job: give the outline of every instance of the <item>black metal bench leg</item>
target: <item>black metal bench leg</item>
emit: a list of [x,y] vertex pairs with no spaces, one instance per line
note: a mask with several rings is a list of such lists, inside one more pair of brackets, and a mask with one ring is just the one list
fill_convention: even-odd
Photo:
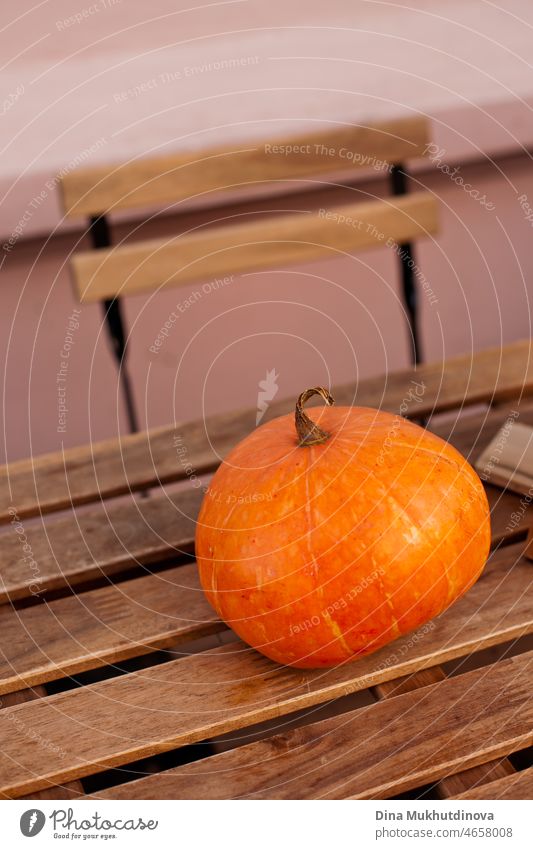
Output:
[[[411,361],[416,365],[422,361],[418,321],[418,293],[414,273],[415,264],[413,254],[413,249],[411,243],[406,243],[399,246],[399,260],[401,273],[403,301],[407,316],[410,335]],[[407,187],[406,174],[401,165],[393,165],[391,173],[391,180],[392,192],[396,196],[407,194]]]
[[130,432],[135,433],[139,430],[130,377],[126,362],[126,342],[124,324],[120,301],[117,299],[103,301],[103,307],[108,329],[116,359],[118,364],[120,385],[123,393]]
[[[129,429],[131,433],[136,433],[139,429],[130,377],[126,361],[126,340],[125,325],[122,313],[121,304],[118,298],[106,300],[102,303],[106,323],[114,354],[118,364],[120,387],[122,391],[125,403]],[[110,229],[105,215],[90,218],[90,233],[94,248],[111,247]]]

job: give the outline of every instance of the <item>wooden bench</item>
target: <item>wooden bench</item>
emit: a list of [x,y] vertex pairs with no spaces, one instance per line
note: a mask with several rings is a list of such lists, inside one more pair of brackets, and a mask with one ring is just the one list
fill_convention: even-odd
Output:
[[[533,654],[525,639],[533,632],[532,563],[522,555],[532,513],[522,497],[487,486],[492,511],[493,553],[480,581],[452,608],[419,630],[356,662],[332,670],[304,671],[280,667],[240,642],[214,614],[204,598],[192,559],[194,523],[201,496],[186,479],[173,449],[173,437],[179,433],[197,474],[209,474],[222,456],[255,425],[255,411],[247,410],[197,423],[185,423],[14,464],[2,470],[0,573],[0,724],[3,743],[0,758],[0,793],[5,797],[58,798],[93,795],[102,798],[392,798],[405,792],[448,798],[520,798],[531,793],[531,770],[519,768],[533,740]],[[420,401],[411,403],[407,415],[429,417],[429,427],[452,442],[469,460],[479,455],[512,411],[520,411],[520,421],[533,424],[533,379],[529,341],[332,390],[339,403],[370,404],[397,412],[413,380],[425,387]],[[289,410],[292,400],[271,405],[269,417]]]

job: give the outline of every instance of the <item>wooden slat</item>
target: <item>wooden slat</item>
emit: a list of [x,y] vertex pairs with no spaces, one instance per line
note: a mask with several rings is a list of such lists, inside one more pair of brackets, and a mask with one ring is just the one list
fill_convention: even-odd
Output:
[[523,771],[515,773],[499,779],[479,787],[475,787],[454,797],[454,799],[459,800],[467,799],[472,800],[483,800],[487,799],[496,800],[500,799],[523,800],[529,800],[533,799],[533,767]]
[[[94,215],[110,211],[195,198],[207,193],[219,193],[254,185],[336,173],[357,167],[371,167],[382,161],[392,164],[423,156],[430,141],[429,122],[424,117],[398,119],[375,126],[347,126],[273,140],[266,149],[264,143],[212,148],[197,152],[139,159],[118,165],[76,169],[65,175],[61,182],[64,212],[67,216]],[[354,158],[348,159],[348,153],[356,154]]]
[[[0,468],[0,522],[11,522],[10,506],[23,518],[60,509],[183,479],[186,474],[176,455],[172,440],[179,434],[187,451],[187,459],[198,474],[213,470],[234,445],[255,428],[256,408],[211,417],[203,421],[184,423],[97,443],[14,463]],[[489,400],[502,401],[525,394],[530,395],[533,389],[533,363],[530,356],[530,340],[496,348],[438,363],[422,365],[416,371],[408,370],[365,380],[355,384],[333,387],[332,392],[338,404],[357,404],[398,412],[401,408],[409,416],[420,416]],[[293,411],[295,398],[272,403],[264,420]],[[422,396],[409,395],[412,379],[425,386]]]
[[400,695],[446,680],[446,675],[443,669],[439,665],[418,671],[410,675],[380,683],[371,689],[377,699],[385,699]]
[[[462,413],[458,411],[457,415],[449,413],[442,422],[438,415],[429,421],[428,428],[433,432],[450,442],[474,465],[488,444],[508,419],[518,413],[521,421],[533,423],[533,404],[530,398],[525,397],[521,400],[487,407],[479,412],[468,411]],[[484,473],[481,468],[480,474]]]
[[[151,494],[149,498],[136,499],[132,497],[128,501],[101,503],[87,509],[23,527],[24,537],[6,530],[0,537],[0,604],[38,594],[43,595],[63,587],[74,586],[99,577],[113,575],[137,565],[146,565],[171,558],[192,550],[196,520],[203,495],[202,490],[190,488],[171,496]],[[25,557],[21,544],[29,545],[31,557]]]
[[[493,544],[503,541],[508,541],[526,534],[533,520],[533,514],[526,503],[524,507],[520,502],[520,498],[509,492],[503,492],[493,487],[487,486],[486,491],[491,511],[491,527]],[[517,521],[515,514],[521,516]]]
[[190,565],[168,570],[158,574],[91,591],[18,611],[6,606],[0,609],[0,694],[119,661],[220,631],[225,628],[208,603],[200,586],[196,566]]
[[508,754],[525,746],[533,739],[533,701],[530,696],[533,679],[533,652],[344,714],[214,756],[208,759],[102,792],[99,798],[151,798],[204,799],[208,798],[301,799],[366,799],[387,798],[436,780],[451,771],[480,764],[498,755]]
[[[31,798],[38,799],[61,799],[78,798],[84,794],[84,789],[80,781],[76,780],[60,785],[55,784],[48,786],[44,789],[35,793]],[[34,686],[34,687],[4,694],[0,700],[0,708],[14,707],[34,700],[46,697],[47,694],[45,688],[41,686]]]
[[12,707],[32,701],[35,699],[44,697],[47,695],[44,687],[40,686],[35,686],[31,688],[25,688],[2,695],[0,702],[0,708],[5,708]]
[[437,232],[438,203],[430,193],[419,192],[397,198],[346,205],[332,210],[321,210],[269,216],[254,216],[253,220],[207,228],[168,239],[137,242],[122,247],[77,253],[71,258],[76,294],[81,302],[91,302],[179,285],[289,264],[306,262],[328,256],[336,256],[386,244],[389,239],[400,244]]
[[[483,784],[504,776],[513,774],[515,770],[510,761],[506,758],[487,762],[448,776],[444,776],[435,784],[434,788],[439,798],[448,799],[475,786]],[[436,666],[393,681],[384,682],[371,689],[378,699],[390,698],[407,692],[411,692],[446,679],[446,675],[442,667]]]
[[[240,643],[206,652],[51,697],[34,704],[5,710],[0,718],[0,736],[3,741],[0,762],[0,787],[6,795],[29,793],[51,782],[59,783],[160,752],[315,705],[523,635],[533,630],[533,613],[529,591],[531,581],[530,564],[521,559],[510,567],[511,545],[497,554],[473,589],[437,620],[421,629],[415,638],[407,636],[356,662],[333,670],[304,671],[281,667]],[[18,720],[67,751],[65,757],[42,751],[29,740],[23,746],[15,725]],[[10,723],[6,710],[19,711]]]
[[58,785],[52,783],[46,788],[35,792],[29,795],[20,797],[21,799],[43,800],[78,799],[85,796],[85,792],[82,783],[77,780]]
[[475,467],[480,474],[485,474],[487,480],[497,486],[509,489],[521,495],[529,496],[533,491],[533,428],[515,420],[511,425],[505,425],[477,459]]
[[437,795],[443,799],[455,798],[459,794],[474,788],[490,784],[494,781],[503,777],[515,775],[516,771],[508,758],[499,758],[450,775],[444,776],[436,786]]
[[[521,403],[517,402],[506,407],[501,405],[476,415],[463,416],[459,421],[449,421],[445,423],[429,422],[430,430],[453,444],[473,465],[506,421],[516,421],[518,412],[520,422],[533,426],[533,405],[525,399]],[[485,483],[485,488],[491,510],[491,531],[493,544],[526,534],[533,518],[529,504],[530,500],[505,489]],[[486,475],[482,466],[478,472],[484,481]]]
[[527,541],[527,546],[525,552],[525,556],[532,560],[533,560],[533,528],[530,526]]

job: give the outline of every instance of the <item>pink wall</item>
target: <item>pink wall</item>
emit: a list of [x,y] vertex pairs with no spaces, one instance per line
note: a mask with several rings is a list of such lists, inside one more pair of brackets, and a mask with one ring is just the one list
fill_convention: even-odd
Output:
[[[446,151],[447,161],[474,159],[516,152],[533,143],[533,80],[530,68],[533,4],[528,0],[509,0],[500,6],[480,0],[374,0],[268,0],[181,0],[153,0],[149,4],[124,0],[49,0],[5,5],[0,37],[1,74],[0,237],[6,236],[27,212],[23,236],[47,233],[62,223],[56,191],[45,188],[48,181],[83,155],[86,163],[123,162],[139,156],[268,138],[332,125],[373,122],[399,115],[420,114],[432,117],[434,138]],[[46,198],[35,208],[30,203],[45,190]],[[17,97],[8,109],[2,105],[8,96]],[[216,64],[243,59],[234,66]]]
[[[94,148],[87,162],[123,161],[156,152],[201,148],[208,144],[272,137],[313,127],[370,122],[401,114],[430,115],[435,139],[446,150],[445,162],[462,162],[461,174],[496,206],[490,212],[435,167],[419,178],[442,202],[442,227],[438,238],[420,244],[417,257],[437,296],[438,304],[421,297],[425,357],[436,359],[529,335],[533,269],[532,232],[522,194],[533,207],[533,169],[527,149],[533,145],[533,82],[530,65],[533,6],[529,0],[509,0],[504,9],[480,0],[422,0],[379,2],[250,0],[215,3],[154,1],[147,5],[123,0],[49,1],[5,8],[0,43],[2,59],[2,146],[0,160],[0,237],[7,237],[27,210],[32,210],[13,251],[1,253],[0,361],[4,364],[4,458],[13,459],[115,435],[124,423],[115,370],[97,306],[84,306],[73,339],[64,383],[57,383],[68,320],[75,305],[65,263],[79,236],[64,229],[56,191],[46,191],[42,203],[35,204],[48,180],[89,146]],[[343,382],[405,366],[408,357],[394,258],[387,249],[301,267],[245,276],[201,297],[183,314],[156,356],[149,349],[169,314],[201,285],[130,299],[125,306],[132,335],[130,360],[137,403],[145,427],[256,403],[259,382],[271,368],[279,374],[279,396],[293,395],[309,384]],[[225,59],[250,56],[258,60],[223,72],[185,71]],[[58,385],[66,390],[65,433],[58,432]],[[121,97],[164,73],[176,75],[174,81]],[[151,227],[153,233],[171,233],[177,224],[169,218]],[[57,228],[62,235],[41,242]]]

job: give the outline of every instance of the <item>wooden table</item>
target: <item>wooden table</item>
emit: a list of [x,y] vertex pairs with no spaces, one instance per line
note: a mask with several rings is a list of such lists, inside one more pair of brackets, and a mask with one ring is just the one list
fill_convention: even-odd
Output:
[[[92,795],[101,798],[393,798],[401,794],[442,798],[532,798],[533,790],[530,747],[533,741],[533,653],[526,637],[533,632],[532,563],[523,556],[525,536],[532,517],[528,499],[487,486],[492,512],[493,552],[483,575],[467,595],[432,623],[363,659],[329,671],[304,671],[280,667],[236,640],[204,600],[192,558],[194,522],[201,495],[188,481],[176,454],[174,439],[179,433],[196,474],[212,472],[221,457],[254,426],[255,411],[247,410],[197,423],[183,424],[14,464],[1,470],[0,516],[4,524],[0,549],[0,736],[0,793],[5,797],[60,798]],[[430,417],[429,426],[473,460],[515,409],[521,422],[533,423],[533,374],[529,341],[393,375],[333,390],[338,403],[353,402],[398,411],[413,379],[425,386],[422,395],[408,403],[407,415]],[[272,404],[270,417],[289,410],[293,402]]]

